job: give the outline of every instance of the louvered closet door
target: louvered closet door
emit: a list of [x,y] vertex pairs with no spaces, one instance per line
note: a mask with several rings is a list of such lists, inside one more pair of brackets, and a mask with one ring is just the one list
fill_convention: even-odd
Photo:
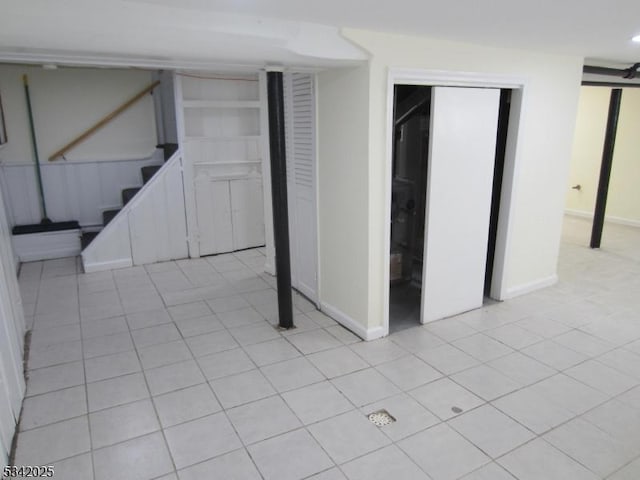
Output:
[[316,155],[315,132],[315,97],[314,76],[294,73],[285,75],[285,118],[287,153],[287,175],[289,206],[289,220],[291,253],[292,285],[313,301],[317,301],[317,220],[316,197]]

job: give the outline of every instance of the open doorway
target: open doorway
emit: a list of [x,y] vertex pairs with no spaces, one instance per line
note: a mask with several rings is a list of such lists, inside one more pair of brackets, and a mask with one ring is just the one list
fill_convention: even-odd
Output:
[[[429,278],[425,264],[425,237],[429,228],[429,200],[441,186],[430,186],[430,182],[440,182],[447,177],[437,172],[430,177],[431,154],[460,156],[461,153],[446,152],[430,144],[430,133],[434,125],[431,115],[438,114],[445,118],[443,99],[436,110],[432,105],[434,89],[443,93],[444,88],[416,85],[394,85],[392,165],[389,291],[389,332],[401,330],[429,320],[425,315],[425,296],[423,292],[423,281]],[[491,290],[500,208],[512,89],[492,89],[493,96],[488,98],[480,108],[492,127],[482,126],[482,146],[485,166],[478,179],[478,202],[472,200],[470,205],[459,205],[460,210],[474,211],[480,203],[480,209],[471,214],[473,224],[476,216],[485,218],[474,230],[474,235],[482,237],[473,249],[476,259],[469,262],[471,269],[477,271],[473,297],[485,298],[489,297]],[[476,189],[475,177],[471,173],[460,181],[466,184],[466,191]],[[468,255],[463,245],[459,251],[452,250],[452,257]],[[442,223],[432,211],[431,228]],[[454,172],[448,174],[450,182],[456,176]],[[450,221],[464,225],[465,219]],[[456,286],[452,282],[449,291],[456,291]],[[440,211],[446,210],[439,198]],[[432,240],[433,244],[441,242],[441,238]],[[467,128],[473,128],[473,121]]]

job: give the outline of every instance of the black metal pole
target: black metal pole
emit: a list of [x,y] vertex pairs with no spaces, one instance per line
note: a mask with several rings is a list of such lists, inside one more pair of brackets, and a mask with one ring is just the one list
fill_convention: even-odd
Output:
[[291,281],[287,186],[285,132],[283,80],[283,75],[281,71],[267,71],[267,78],[269,129],[270,156],[273,218],[278,296],[279,327],[288,329],[293,328],[293,315]]
[[615,144],[616,135],[622,95],[622,89],[617,88],[611,91],[607,122],[598,187],[591,238],[590,245],[591,248],[600,248],[604,223],[607,198]]
[[51,223],[51,221],[47,215],[46,205],[43,186],[36,136],[31,103],[27,74],[23,75],[23,81],[26,100],[32,147],[34,152],[35,170],[40,200],[40,204],[42,212],[42,217],[41,224]]

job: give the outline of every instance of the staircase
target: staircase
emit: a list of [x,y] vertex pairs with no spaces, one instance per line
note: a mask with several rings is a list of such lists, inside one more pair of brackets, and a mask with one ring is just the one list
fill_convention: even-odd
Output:
[[[161,165],[155,165],[151,166],[146,166],[141,168],[141,172],[143,185],[147,183],[160,169]],[[179,149],[177,144],[170,143],[166,144],[158,145],[158,148],[162,148],[164,161],[166,161]],[[122,203],[123,207],[140,191],[141,187],[123,189],[121,193]],[[81,247],[83,251],[100,232],[98,231],[83,232],[81,239]],[[103,228],[120,212],[121,208],[105,210],[102,212]]]

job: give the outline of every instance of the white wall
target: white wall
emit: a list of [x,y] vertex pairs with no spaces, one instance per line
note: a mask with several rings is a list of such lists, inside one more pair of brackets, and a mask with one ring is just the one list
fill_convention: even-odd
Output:
[[[368,136],[369,127],[368,120],[369,99],[368,90],[369,67],[364,66],[356,68],[330,70],[318,74],[318,183],[319,197],[318,206],[319,224],[320,300],[323,309],[361,335],[368,318],[367,302],[369,281],[368,194],[367,177],[369,169]],[[352,318],[357,324],[349,325]]]
[[4,466],[11,446],[11,442],[20,411],[25,390],[25,386],[22,363],[25,327],[23,308],[17,282],[16,273],[11,244],[9,227],[5,214],[2,195],[0,195],[0,466]]
[[[582,58],[539,54],[523,51],[474,46],[418,37],[383,34],[359,30],[345,30],[344,35],[372,54],[369,69],[352,70],[340,76],[334,72],[320,75],[319,107],[320,111],[320,173],[322,295],[331,293],[335,308],[352,315],[352,319],[371,330],[383,324],[384,271],[390,267],[385,264],[385,186],[390,182],[386,169],[387,76],[389,67],[422,69],[435,71],[470,72],[525,77],[527,81],[520,132],[518,138],[514,214],[506,261],[506,284],[508,293],[512,295],[553,282],[555,278],[560,238],[565,189],[572,143],[582,66]],[[323,118],[323,111],[334,111]]]
[[[40,160],[46,163],[49,156],[142,89],[151,83],[151,71],[138,70],[60,68],[56,70],[45,70],[38,66],[0,65],[0,91],[3,101],[8,140],[7,146],[0,151],[0,162],[5,163],[28,163],[33,161],[25,97],[22,80],[23,73],[28,75],[32,106]],[[153,101],[149,94],[116,119],[65,155],[68,161],[79,160],[110,160],[148,157],[154,150],[156,142]]]
[[[582,87],[581,91],[569,181],[567,186],[566,207],[568,212],[591,218],[594,212],[605,133],[611,88],[605,87]],[[637,158],[640,147],[640,89],[629,88],[623,90],[622,99],[607,202],[606,215],[607,220],[630,225],[640,226],[640,163]],[[578,191],[569,187],[580,183],[582,188]]]

